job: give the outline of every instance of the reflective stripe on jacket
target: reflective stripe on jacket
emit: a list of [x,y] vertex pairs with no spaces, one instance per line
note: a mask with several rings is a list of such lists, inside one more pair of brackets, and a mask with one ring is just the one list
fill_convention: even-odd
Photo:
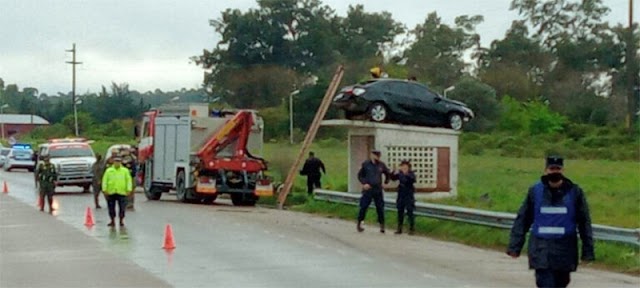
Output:
[[132,179],[130,173],[128,169],[124,167],[116,168],[112,166],[108,168],[105,172],[103,176],[102,183],[102,190],[109,195],[117,194],[126,196],[132,189]]
[[559,203],[551,203],[552,201],[545,196],[545,187],[542,182],[538,182],[533,188],[534,198],[534,221],[532,227],[533,234],[537,237],[547,239],[556,239],[577,234],[576,223],[576,197],[575,186],[572,186],[564,195]]

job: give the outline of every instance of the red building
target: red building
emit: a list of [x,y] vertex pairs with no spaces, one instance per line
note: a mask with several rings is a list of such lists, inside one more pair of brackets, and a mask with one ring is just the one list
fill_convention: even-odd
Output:
[[1,136],[4,138],[14,135],[23,135],[30,132],[35,128],[41,126],[49,125],[50,123],[46,120],[38,115],[22,114],[0,114],[0,123],[3,127],[0,132]]

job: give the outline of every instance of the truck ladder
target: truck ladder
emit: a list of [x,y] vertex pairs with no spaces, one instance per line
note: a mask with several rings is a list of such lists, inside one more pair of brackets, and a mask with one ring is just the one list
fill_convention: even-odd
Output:
[[278,196],[278,208],[283,209],[286,199],[292,188],[297,171],[297,169],[300,165],[305,155],[308,151],[316,135],[322,120],[323,120],[341,81],[345,70],[341,64],[337,69],[323,99],[312,123],[306,135],[302,146],[293,165],[291,167],[283,186],[283,189]]

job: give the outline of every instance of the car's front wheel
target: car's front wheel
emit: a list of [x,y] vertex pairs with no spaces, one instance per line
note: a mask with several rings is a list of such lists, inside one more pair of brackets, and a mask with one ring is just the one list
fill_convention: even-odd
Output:
[[383,103],[377,102],[372,104],[369,108],[368,114],[371,120],[375,122],[382,122],[386,121],[389,117],[389,112],[387,108]]
[[449,114],[449,118],[448,116],[449,122],[449,127],[454,130],[458,131],[462,129],[463,125],[463,120],[461,115],[457,113],[456,113]]

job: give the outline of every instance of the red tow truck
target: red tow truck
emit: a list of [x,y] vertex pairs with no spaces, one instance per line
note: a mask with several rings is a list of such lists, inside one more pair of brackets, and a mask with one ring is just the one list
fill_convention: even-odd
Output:
[[178,201],[194,203],[213,203],[219,194],[229,194],[234,205],[254,205],[259,197],[272,197],[274,191],[272,182],[265,174],[267,167],[266,160],[252,154],[261,152],[263,141],[263,122],[256,112],[251,110],[231,111],[214,117],[207,104],[187,104],[166,106],[146,112],[139,127],[136,127],[136,137],[138,137],[138,160],[141,164],[140,175],[146,197],[151,200],[159,200],[163,193],[175,189]]

